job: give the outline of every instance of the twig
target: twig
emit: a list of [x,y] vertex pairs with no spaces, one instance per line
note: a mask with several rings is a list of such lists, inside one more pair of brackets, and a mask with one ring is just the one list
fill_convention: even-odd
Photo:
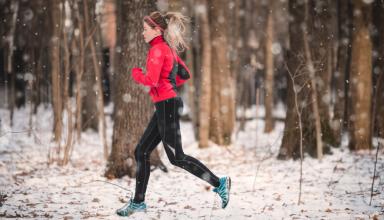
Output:
[[297,98],[298,92],[295,87],[295,81],[294,77],[290,71],[287,65],[285,64],[288,74],[289,75],[292,82],[292,88],[294,92],[295,109],[297,113],[298,119],[299,131],[300,137],[299,135],[300,141],[299,140],[300,148],[300,170],[299,189],[299,193],[298,204],[302,203],[301,202],[302,176],[302,172],[303,154],[303,143],[302,139],[303,133],[302,129],[301,112],[299,109],[298,104],[298,96]]
[[382,142],[378,142],[378,145],[376,151],[376,156],[374,165],[374,169],[371,188],[371,193],[369,205],[371,206],[371,204],[373,196],[373,191],[374,183],[376,172],[376,168],[377,164],[378,154],[381,143]]
[[32,129],[26,129],[28,130],[18,131],[7,131],[3,133],[0,134],[0,137],[2,137],[8,134],[15,133],[24,133],[32,131]]

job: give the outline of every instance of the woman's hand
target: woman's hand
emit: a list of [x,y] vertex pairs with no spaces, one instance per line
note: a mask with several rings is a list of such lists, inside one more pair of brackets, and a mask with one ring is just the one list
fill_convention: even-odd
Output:
[[132,76],[135,81],[138,82],[138,80],[141,73],[142,75],[142,69],[137,67],[136,67],[132,69]]

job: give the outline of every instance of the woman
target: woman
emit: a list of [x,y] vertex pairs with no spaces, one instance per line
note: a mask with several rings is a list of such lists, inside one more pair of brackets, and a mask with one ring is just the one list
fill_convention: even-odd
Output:
[[231,181],[229,177],[225,177],[219,178],[215,175],[204,165],[196,159],[183,153],[179,121],[181,112],[183,107],[183,102],[181,98],[177,96],[176,88],[186,82],[192,76],[184,63],[176,53],[187,47],[183,36],[186,18],[179,13],[175,13],[169,12],[164,15],[159,12],[153,12],[149,16],[145,16],[143,22],[144,27],[143,36],[145,41],[151,45],[147,56],[146,67],[146,74],[139,68],[132,68],[132,76],[135,82],[150,87],[149,93],[155,106],[155,112],[150,121],[135,150],[135,157],[137,166],[136,175],[136,186],[134,199],[132,199],[123,207],[117,210],[117,215],[126,216],[138,211],[146,211],[146,206],[144,199],[150,173],[150,155],[157,145],[162,141],[171,164],[182,168],[202,179],[206,181],[214,187],[213,191],[219,194],[222,200],[222,209],[227,206],[229,199],[229,194]]

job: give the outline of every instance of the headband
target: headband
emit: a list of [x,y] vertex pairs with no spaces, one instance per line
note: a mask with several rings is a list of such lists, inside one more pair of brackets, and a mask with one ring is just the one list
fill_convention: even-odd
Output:
[[154,26],[159,28],[160,30],[164,32],[164,29],[157,24],[153,19],[150,18],[152,17],[146,16],[145,15],[144,19],[148,20],[148,21],[154,25]]

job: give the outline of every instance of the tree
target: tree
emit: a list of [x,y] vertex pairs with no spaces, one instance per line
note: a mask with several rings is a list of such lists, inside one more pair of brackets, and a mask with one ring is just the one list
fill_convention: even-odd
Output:
[[54,138],[58,143],[61,139],[62,127],[62,111],[63,107],[62,104],[62,100],[61,83],[60,83],[62,76],[60,66],[60,40],[62,24],[61,17],[62,10],[60,6],[60,0],[54,0],[50,1],[51,21],[51,28],[52,32],[51,37],[50,53],[51,61],[51,70],[52,92],[52,104],[54,119],[54,123],[53,127],[54,131]]
[[[96,13],[95,9],[96,5],[96,1],[89,1],[89,5],[87,1],[79,1],[80,12],[83,18],[84,26],[84,31],[86,38],[89,42],[84,48],[84,72],[82,76],[81,86],[82,104],[81,118],[82,130],[90,128],[96,131],[98,130],[98,122],[99,124],[97,97],[97,89],[96,72],[101,70],[99,65],[94,65],[94,56],[99,56],[100,52],[100,40],[97,40],[98,38],[97,26],[99,25],[96,21]],[[95,44],[94,40],[99,42],[97,49],[95,49]],[[97,60],[101,60],[98,57]]]
[[[145,62],[145,56],[147,48],[142,37],[142,18],[155,9],[155,1],[118,0],[116,3],[117,13],[117,44],[115,64],[115,71],[113,82],[114,92],[113,100],[115,105],[113,115],[114,121],[112,143],[112,150],[109,158],[105,175],[108,177],[120,177],[127,175],[131,177],[135,177],[135,168],[134,149],[144,131],[145,126],[146,126],[153,111],[153,106],[150,102],[147,92],[140,86],[133,82],[131,78],[131,69],[135,66],[144,66]],[[158,165],[162,166],[157,150],[154,150],[151,155],[151,165],[157,166]]]
[[198,129],[199,145],[201,147],[208,147],[209,133],[210,121],[209,119],[210,115],[211,86],[212,88],[211,79],[211,47],[210,32],[208,15],[207,4],[206,0],[199,0],[196,12],[198,23],[200,24],[201,36],[202,57],[201,64],[202,62],[201,73],[201,92],[199,104],[199,131]]
[[375,67],[373,71],[374,75],[374,82],[375,87],[374,88],[375,94],[374,98],[377,98],[373,102],[375,109],[373,109],[374,116],[372,116],[373,120],[373,124],[374,128],[373,129],[374,135],[379,137],[384,138],[384,23],[382,22],[384,18],[384,1],[376,0],[373,12],[374,14],[373,20],[375,21],[376,31],[375,46],[373,47],[377,49],[373,52],[378,54],[374,63]]
[[[106,137],[106,125],[104,111],[103,91],[102,86],[101,61],[101,57],[97,54],[100,54],[101,48],[101,37],[98,33],[97,37],[92,36],[91,32],[89,38],[90,39],[89,44],[91,55],[92,64],[94,72],[94,80],[95,84],[93,86],[93,93],[95,93],[96,97],[97,117],[98,127],[97,127],[101,135],[101,139],[103,143],[104,151],[104,156],[106,160],[108,156],[108,147]],[[89,32],[89,27],[86,25],[91,24],[95,30],[99,30],[99,25],[97,22],[93,22],[96,20],[94,15],[95,13],[95,6],[88,7],[87,1],[83,1],[84,5],[85,28],[85,32]]]
[[273,1],[269,1],[266,28],[265,51],[264,58],[265,56],[265,125],[264,132],[271,132],[274,127],[274,121],[272,113],[273,107],[273,99],[274,95],[273,91],[274,83],[274,64],[273,59],[272,46],[274,39],[274,6]]
[[211,0],[213,1],[209,1],[209,12],[212,48],[211,73],[212,71],[211,79],[213,80],[211,94],[211,105],[210,130],[210,139],[214,142],[220,145],[229,145],[231,142],[231,136],[234,128],[235,120],[235,82],[234,77],[231,76],[230,67],[230,63],[227,55],[228,51],[227,26],[226,10],[228,3],[227,1]]
[[333,128],[335,136],[335,144],[340,146],[343,128],[347,128],[348,121],[347,118],[348,103],[347,92],[347,82],[349,78],[349,71],[351,55],[351,5],[350,1],[337,0],[338,6],[338,41],[337,64],[337,70],[334,74],[334,80],[335,86],[334,90],[335,95],[334,106]]
[[288,61],[287,70],[287,91],[287,111],[286,115],[284,133],[278,157],[278,159],[298,158],[301,155],[299,146],[304,146],[302,150],[307,152],[312,156],[316,156],[318,151],[318,135],[316,135],[316,118],[320,117],[312,110],[317,108],[316,88],[314,86],[314,77],[311,73],[316,70],[313,66],[312,54],[306,48],[306,44],[310,45],[311,32],[309,30],[308,23],[303,23],[311,20],[308,18],[311,14],[306,12],[308,1],[289,0],[289,9],[292,19],[289,24],[289,33],[290,47],[287,56]]
[[311,55],[314,63],[315,73],[315,77],[317,92],[317,103],[319,108],[319,112],[321,127],[321,135],[323,142],[329,146],[335,146],[335,139],[333,131],[331,128],[330,121],[329,107],[331,103],[331,79],[333,67],[332,56],[332,46],[334,33],[332,32],[331,25],[331,0],[318,1],[310,0],[308,5],[309,11],[309,19],[307,22],[309,38],[309,44],[311,48]]
[[350,105],[351,113],[349,117],[350,121],[349,134],[350,138],[349,149],[354,150],[371,149],[371,107],[372,95],[371,91],[372,85],[372,58],[371,54],[372,50],[372,45],[369,28],[371,21],[371,5],[361,0],[354,0],[353,3],[353,26],[354,30],[352,34],[352,51],[350,79],[350,92],[349,97],[351,101]]
[[8,108],[10,112],[10,126],[13,126],[13,114],[15,106],[15,82],[16,74],[13,67],[14,59],[14,55],[15,35],[17,23],[17,19],[19,11],[19,1],[7,1],[1,3],[2,8],[1,12],[3,16],[3,21],[0,30],[1,36],[3,36],[1,43],[1,45],[4,49],[4,55],[5,61],[4,59],[5,87],[5,93],[6,103]]

